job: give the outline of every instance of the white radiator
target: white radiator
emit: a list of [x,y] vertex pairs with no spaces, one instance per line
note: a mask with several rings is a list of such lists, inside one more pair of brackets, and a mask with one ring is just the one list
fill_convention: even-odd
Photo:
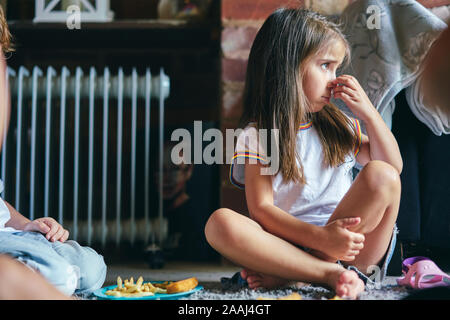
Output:
[[[163,216],[162,187],[162,175],[159,175],[159,226],[152,226],[149,217],[149,191],[152,175],[149,170],[150,156],[150,118],[151,98],[159,98],[159,173],[163,168],[164,103],[170,92],[170,80],[163,70],[156,76],[152,76],[149,68],[140,76],[134,67],[130,74],[124,74],[123,68],[119,68],[117,74],[113,74],[107,66],[100,75],[93,66],[86,73],[78,66],[72,74],[66,66],[59,71],[51,67],[44,71],[36,66],[30,71],[23,67],[16,70],[9,68],[7,73],[11,95],[11,116],[7,135],[3,142],[1,161],[1,177],[5,186],[2,197],[8,201],[20,212],[31,219],[50,216],[54,218],[71,232],[70,238],[90,245],[94,240],[104,245],[108,242],[119,244],[123,241],[141,240],[147,244],[149,239],[156,234],[161,243],[165,227]],[[144,155],[143,168],[137,172],[137,153]],[[124,167],[124,145],[129,149],[129,168]],[[122,176],[129,177],[129,190],[124,190]],[[144,196],[137,197],[136,185],[142,186]],[[143,215],[136,217],[136,205],[144,209]],[[102,108],[102,119],[95,118],[97,108]],[[128,194],[129,204],[122,203],[124,193]],[[145,130],[137,130],[138,121],[144,124]],[[64,203],[70,198],[73,202],[70,209]],[[115,157],[115,169],[107,165]],[[114,129],[109,124],[113,118],[117,124]],[[84,153],[81,149],[81,145],[88,146]],[[116,148],[114,152],[107,149],[112,145]],[[130,122],[126,122],[125,114],[129,115]],[[69,188],[67,181],[73,180]],[[115,172],[114,179],[108,178]],[[123,140],[129,133],[129,140]],[[111,207],[115,207],[115,212],[111,212]]]

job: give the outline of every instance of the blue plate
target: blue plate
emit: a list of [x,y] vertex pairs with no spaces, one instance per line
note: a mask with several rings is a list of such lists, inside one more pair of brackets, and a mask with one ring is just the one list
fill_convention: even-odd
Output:
[[[176,300],[181,298],[186,297],[194,293],[203,289],[203,287],[199,285],[195,288],[189,291],[171,294],[157,293],[151,296],[137,297],[120,297],[110,296],[105,294],[106,291],[111,290],[117,287],[117,285],[111,285],[113,286],[108,286],[94,291],[93,294],[97,297],[102,300]],[[149,281],[153,284],[158,283],[164,283],[164,281]],[[143,283],[148,283],[147,281]]]

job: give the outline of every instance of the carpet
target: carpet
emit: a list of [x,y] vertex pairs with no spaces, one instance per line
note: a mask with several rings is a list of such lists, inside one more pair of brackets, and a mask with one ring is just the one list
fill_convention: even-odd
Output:
[[[307,285],[299,288],[293,287],[287,287],[268,290],[269,289],[261,289],[237,288],[223,289],[220,282],[200,282],[204,289],[179,300],[258,300],[259,298],[272,299],[276,299],[284,297],[296,292],[301,296],[302,300],[328,300],[335,296],[334,292],[323,287],[312,285]],[[359,300],[401,300],[406,298],[416,291],[395,284],[395,277],[389,277],[377,288],[366,288],[364,292],[359,296]],[[78,295],[77,299],[86,300],[95,300],[98,298],[92,294]]]
[[[115,285],[118,275],[123,279],[133,277],[137,280],[140,275],[147,281],[175,281],[194,276],[199,280],[199,283],[204,289],[182,299],[185,300],[255,300],[261,297],[275,299],[287,296],[295,292],[299,293],[303,300],[326,300],[334,297],[334,292],[323,287],[310,285],[299,288],[292,287],[288,287],[269,290],[265,289],[252,290],[247,288],[229,288],[224,291],[221,281],[221,277],[232,277],[241,268],[234,266],[228,266],[213,264],[183,263],[173,263],[171,262],[166,264],[164,268],[155,270],[142,263],[120,265],[108,265],[107,277],[103,286]],[[366,287],[365,291],[359,296],[359,300],[401,300],[409,297],[421,290],[415,290],[397,285],[396,280],[398,276],[387,276],[379,286],[374,288],[370,288]],[[80,299],[96,299],[95,295],[85,295],[77,297]],[[439,293],[433,296],[439,299]]]
[[[204,283],[204,290],[195,293],[182,300],[257,300],[258,298],[275,299],[285,297],[296,292],[300,294],[303,300],[328,300],[335,296],[334,292],[323,287],[319,286],[308,285],[300,288],[290,287],[267,290],[268,289],[258,289],[254,290],[246,288],[236,289],[232,289],[222,290],[220,283]],[[400,300],[408,297],[412,290],[404,287],[383,283],[379,288],[367,289],[359,296],[359,300]]]

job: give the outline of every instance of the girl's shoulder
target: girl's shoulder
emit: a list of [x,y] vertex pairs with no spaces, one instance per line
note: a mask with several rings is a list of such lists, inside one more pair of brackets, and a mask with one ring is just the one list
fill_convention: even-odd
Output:
[[258,138],[258,134],[257,123],[255,122],[251,122],[244,126],[245,127],[235,129],[234,132],[234,136],[238,138],[238,139],[249,138],[256,139]]
[[258,130],[256,122],[249,122],[244,128],[240,128],[235,131],[234,135],[237,139],[235,150],[235,154],[252,154],[260,156],[265,156],[267,148],[266,143],[271,141],[269,136],[267,130]]
[[253,130],[255,129],[256,131],[257,127],[257,123],[255,122],[248,122],[250,123],[247,123],[247,125],[243,126],[244,127],[240,129],[244,130]]

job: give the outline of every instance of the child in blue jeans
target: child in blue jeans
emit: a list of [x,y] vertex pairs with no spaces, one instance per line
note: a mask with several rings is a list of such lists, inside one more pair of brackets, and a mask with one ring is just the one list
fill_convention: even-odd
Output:
[[[104,282],[106,275],[106,267],[103,257],[90,248],[81,246],[76,242],[68,239],[70,233],[52,218],[48,217],[41,218],[31,221],[22,215],[4,200],[0,198],[0,255],[5,254],[21,262],[27,266],[43,275],[47,280],[63,293],[69,295],[89,292],[100,288]],[[8,103],[2,103],[10,96],[5,82],[6,62],[3,53],[12,51],[10,45],[11,38],[3,11],[0,6],[0,102],[0,143],[2,139],[2,133],[7,131],[3,128],[8,112]],[[3,184],[0,180],[0,194],[3,190]]]
[[[104,283],[106,275],[106,267],[103,257],[90,248],[80,246],[76,241],[68,240],[69,232],[51,217],[39,218],[31,221],[22,215],[9,204],[0,197],[0,254],[7,254],[42,274],[47,280],[63,293],[68,295],[88,293],[100,288]],[[0,192],[4,189],[1,182]]]

